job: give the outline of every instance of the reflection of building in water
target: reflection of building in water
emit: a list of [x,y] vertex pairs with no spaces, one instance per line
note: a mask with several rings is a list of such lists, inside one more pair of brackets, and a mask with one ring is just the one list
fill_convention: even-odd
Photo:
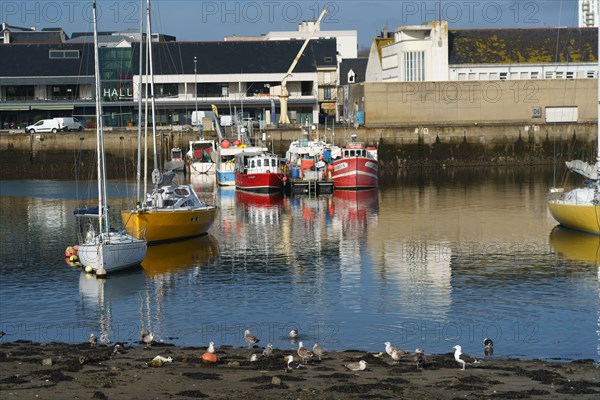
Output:
[[386,282],[392,282],[398,287],[397,302],[409,313],[418,316],[437,314],[437,318],[444,318],[449,314],[452,301],[451,270],[451,256],[452,252],[449,242],[428,243],[423,241],[405,242],[386,241],[383,246],[383,262],[382,273]]

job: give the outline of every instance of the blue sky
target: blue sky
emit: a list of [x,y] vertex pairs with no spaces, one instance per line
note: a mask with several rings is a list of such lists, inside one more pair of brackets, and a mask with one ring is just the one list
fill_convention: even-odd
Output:
[[[251,1],[152,0],[153,20],[153,30],[175,36],[180,40],[222,40],[225,35],[254,35],[277,30],[296,30],[299,21],[316,18],[324,6],[331,11],[325,18],[321,28],[338,30],[357,29],[359,36],[359,47],[367,46],[372,38],[385,26],[391,31],[402,25],[412,25],[439,18],[441,9],[441,17],[449,21],[451,28],[553,27],[577,25],[577,0],[441,0],[305,1],[269,0]],[[91,31],[91,0],[0,0],[0,21],[19,26],[34,26],[38,29],[46,27],[62,27],[69,35],[75,31]],[[100,11],[99,30],[138,29],[140,0],[98,0]]]

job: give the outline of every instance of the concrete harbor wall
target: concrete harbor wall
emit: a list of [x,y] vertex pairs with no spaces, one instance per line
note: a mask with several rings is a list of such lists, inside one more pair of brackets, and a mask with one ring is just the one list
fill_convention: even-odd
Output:
[[[446,166],[512,164],[549,164],[557,160],[575,158],[592,160],[595,153],[597,124],[588,122],[568,124],[512,124],[426,125],[407,125],[400,127],[369,127],[357,129],[339,126],[325,130],[323,126],[315,133],[340,146],[351,140],[352,133],[357,134],[357,140],[372,146],[378,146],[381,170],[442,165]],[[39,179],[70,179],[75,177],[75,165],[78,160],[86,160],[85,167],[92,166],[94,158],[90,154],[96,147],[95,132],[43,134],[8,133],[0,134],[0,179],[16,179],[24,177]],[[106,132],[105,146],[109,161],[109,171],[127,168],[128,175],[134,175],[137,144],[137,130],[116,130]],[[300,129],[289,130],[275,129],[267,131],[267,146],[283,157],[291,141],[304,136]],[[175,145],[187,150],[189,141],[197,138],[197,133],[190,131],[182,132],[162,131],[162,139],[164,144],[161,158],[165,158],[169,149]],[[150,137],[149,148],[153,145]]]

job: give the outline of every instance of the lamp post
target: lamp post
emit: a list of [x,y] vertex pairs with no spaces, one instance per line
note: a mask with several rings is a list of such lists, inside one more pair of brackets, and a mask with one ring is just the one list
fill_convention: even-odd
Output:
[[196,122],[196,126],[198,126],[198,116],[197,112],[198,110],[198,106],[197,101],[198,103],[197,92],[197,58],[198,57],[194,56],[194,65],[195,83],[194,88],[195,108],[195,112]]

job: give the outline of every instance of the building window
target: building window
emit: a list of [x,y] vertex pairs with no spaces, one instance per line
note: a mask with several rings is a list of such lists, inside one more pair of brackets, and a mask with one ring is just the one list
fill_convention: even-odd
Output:
[[458,73],[458,80],[461,81],[467,80],[467,74],[465,73]]
[[564,75],[563,71],[557,71],[556,73],[556,77],[557,79],[561,79],[565,76]]
[[80,55],[80,54],[79,50],[49,50],[49,58],[52,59],[78,59]]
[[475,73],[469,73],[468,76],[468,80],[476,80],[477,78],[476,79],[477,74]]
[[487,80],[488,78],[488,73],[479,73],[479,80]]
[[302,81],[301,84],[301,95],[304,96],[309,96],[313,95],[313,82],[311,81]]
[[198,83],[196,93],[197,97],[229,97],[229,83]]
[[10,101],[11,100],[34,100],[34,85],[20,85],[18,86],[6,86],[6,100]]
[[595,71],[587,71],[587,78],[595,78],[596,75]]
[[332,57],[324,57],[324,62],[327,63],[332,63],[333,59]]
[[331,92],[332,92],[330,87],[325,87],[324,90],[324,100],[330,100],[332,99]]
[[178,95],[178,84],[176,83],[161,83],[159,84],[155,84],[155,96],[159,98],[162,97],[177,97]]
[[355,74],[353,70],[350,70],[348,73],[348,83],[355,83]]
[[554,72],[550,71],[546,71],[545,75],[545,79],[553,79],[554,77]]
[[248,82],[246,86],[247,87],[246,91],[246,95],[250,96],[269,95],[270,93],[270,88],[273,86],[277,86],[281,83],[273,82]]
[[49,87],[49,91],[48,98],[52,100],[70,100],[78,98],[79,93],[78,90],[78,85],[53,85]]
[[409,82],[418,81],[425,81],[425,51],[411,51],[409,52],[403,52],[404,60],[404,71],[405,81]]
[[531,79],[539,79],[539,72],[537,71],[533,71],[535,72],[531,72]]
[[573,79],[574,77],[574,72],[570,71],[566,72],[566,78],[569,79]]
[[499,79],[502,80],[506,80],[507,78],[507,74],[508,76],[507,72],[500,72],[499,75]]

